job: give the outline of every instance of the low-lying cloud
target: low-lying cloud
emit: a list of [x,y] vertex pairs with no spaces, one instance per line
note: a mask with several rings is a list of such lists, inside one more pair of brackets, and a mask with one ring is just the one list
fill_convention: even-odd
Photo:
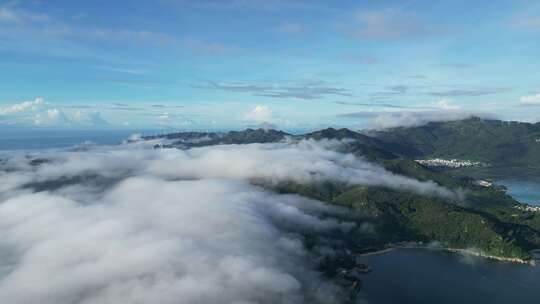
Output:
[[496,118],[492,115],[487,113],[481,113],[458,110],[456,106],[449,104],[442,100],[437,104],[442,109],[438,110],[412,111],[365,111],[341,114],[340,117],[361,119],[366,120],[370,128],[379,129],[384,129],[400,127],[413,127],[425,125],[431,122],[453,121],[465,119],[472,117],[479,117],[489,119]]
[[379,166],[363,160],[351,154],[344,154],[332,149],[343,143],[336,141],[324,141],[305,140],[297,142],[285,142],[265,144],[233,145],[220,145],[183,150],[169,149],[157,151],[145,149],[117,149],[113,151],[96,149],[91,152],[73,152],[67,155],[45,155],[51,161],[40,166],[31,173],[19,173],[25,175],[26,183],[47,181],[46,180],[94,174],[109,178],[121,178],[125,175],[147,175],[176,180],[185,179],[203,179],[264,180],[271,183],[277,183],[283,181],[291,181],[299,183],[314,183],[328,180],[351,184],[382,186],[400,190],[409,190],[424,194],[449,195],[449,191],[430,182],[424,182],[391,173]]
[[[178,303],[179,299],[187,303],[326,303],[336,296],[333,285],[322,280],[312,267],[300,236],[284,232],[272,221],[273,217],[303,225],[298,229],[325,230],[341,227],[336,221],[325,221],[303,212],[296,206],[300,198],[282,198],[238,182],[218,180],[168,181],[147,177],[133,177],[125,180],[106,194],[101,200],[85,205],[53,193],[42,193],[22,195],[2,203],[0,220],[3,263],[0,285],[0,297],[8,303]],[[310,212],[323,212],[326,207],[319,205],[319,209]]]
[[3,182],[0,186],[0,298],[7,303],[179,303],[335,303],[341,295],[341,290],[316,271],[314,254],[304,247],[304,234],[324,235],[333,231],[349,231],[358,227],[344,219],[345,210],[295,195],[280,195],[251,184],[251,180],[311,182],[332,180],[354,184],[378,185],[436,195],[451,195],[450,191],[429,182],[421,182],[391,173],[351,155],[330,150],[337,142],[300,141],[268,144],[216,146],[185,150],[155,150],[133,145],[114,148],[92,147],[65,152],[44,152],[31,156],[12,154],[0,156],[0,176]]

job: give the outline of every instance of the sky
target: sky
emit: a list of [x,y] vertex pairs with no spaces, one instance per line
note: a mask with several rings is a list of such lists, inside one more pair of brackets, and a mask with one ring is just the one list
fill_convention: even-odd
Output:
[[363,127],[381,127],[435,120],[455,119],[471,113],[504,119],[537,122],[540,115],[540,2],[523,0],[465,1],[364,1],[224,0],[84,1],[52,0],[0,1],[0,128],[161,128],[187,130],[210,129],[236,129],[248,127],[269,126],[284,129],[313,129],[330,126]]

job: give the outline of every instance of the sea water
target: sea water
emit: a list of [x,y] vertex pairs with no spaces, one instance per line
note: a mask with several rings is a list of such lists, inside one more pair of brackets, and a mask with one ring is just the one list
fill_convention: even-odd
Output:
[[507,187],[507,193],[520,202],[529,204],[534,205],[540,205],[540,181],[528,181],[512,179],[513,180],[501,180],[496,183],[501,184]]
[[494,261],[474,256],[468,256],[439,250],[403,248],[394,250],[381,254],[377,254],[361,257],[361,261],[367,264],[374,270],[370,273],[365,275],[363,280],[363,289],[359,297],[367,303],[378,304],[406,304],[410,303],[421,304],[456,304],[478,304],[483,303],[498,304],[521,303],[540,303],[540,267],[514,263]]
[[74,130],[32,129],[4,129],[0,131],[0,150],[32,150],[70,147],[75,145],[86,144],[95,144],[112,145],[120,143],[124,139],[128,138],[131,134],[140,133],[138,130]]

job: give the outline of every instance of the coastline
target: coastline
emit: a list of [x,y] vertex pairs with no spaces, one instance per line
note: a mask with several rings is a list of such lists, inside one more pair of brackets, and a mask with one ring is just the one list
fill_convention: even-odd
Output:
[[[495,260],[503,262],[509,262],[519,264],[524,264],[532,266],[536,266],[536,259],[526,260],[515,258],[503,257],[485,254],[484,253],[469,249],[451,248],[428,246],[430,245],[421,245],[414,243],[394,244],[390,245],[386,248],[370,252],[358,254],[360,256],[366,256],[384,254],[392,251],[396,249],[422,249],[444,251],[463,254],[468,254],[476,256],[487,259]],[[540,250],[534,250],[530,252],[540,252]]]
[[535,259],[527,260],[516,258],[503,257],[490,255],[479,252],[473,250],[467,249],[447,248],[443,248],[443,250],[464,254],[468,254],[484,258],[489,259],[506,262],[531,265],[532,266],[536,266],[536,262]]

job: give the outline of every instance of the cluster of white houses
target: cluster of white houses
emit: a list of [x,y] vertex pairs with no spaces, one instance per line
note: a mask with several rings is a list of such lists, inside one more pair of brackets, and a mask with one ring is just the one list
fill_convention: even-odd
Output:
[[535,212],[540,212],[540,206],[522,205],[517,205],[513,207],[522,211]]
[[444,159],[436,158],[435,159],[431,159],[421,160],[423,159],[414,160],[418,163],[429,167],[446,167],[455,168],[466,167],[479,166],[483,164],[481,162],[477,162],[466,160],[448,159],[450,160]]

